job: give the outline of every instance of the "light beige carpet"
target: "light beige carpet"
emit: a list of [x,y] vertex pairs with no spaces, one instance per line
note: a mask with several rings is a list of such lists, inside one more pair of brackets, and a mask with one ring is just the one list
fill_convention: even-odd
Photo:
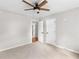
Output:
[[57,48],[54,46],[47,44],[45,44],[37,42],[38,43],[35,43],[23,46],[12,49],[2,52],[0,52],[0,59],[79,59],[79,55],[74,53],[72,53],[68,51],[61,49]]

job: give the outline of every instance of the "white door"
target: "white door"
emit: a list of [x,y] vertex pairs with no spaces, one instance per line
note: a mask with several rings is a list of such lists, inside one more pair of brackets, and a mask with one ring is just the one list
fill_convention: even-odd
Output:
[[52,19],[50,20],[46,20],[39,22],[38,29],[38,37],[40,42],[51,43],[49,44],[54,44],[56,40],[56,19]]
[[46,20],[46,26],[48,34],[47,34],[46,38],[46,42],[52,44],[54,44],[56,40],[56,19],[52,19],[50,20]]
[[38,40],[41,42],[43,42],[43,21],[40,21],[38,24]]

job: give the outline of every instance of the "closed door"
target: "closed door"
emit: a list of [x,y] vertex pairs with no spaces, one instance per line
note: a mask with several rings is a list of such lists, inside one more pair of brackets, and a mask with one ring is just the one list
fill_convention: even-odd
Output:
[[46,23],[47,33],[48,31],[46,38],[46,42],[52,44],[54,44],[56,40],[56,19],[50,19],[52,20],[47,20]]
[[47,43],[54,44],[56,40],[56,19],[52,19],[50,20],[46,20],[39,22],[39,26],[38,35],[40,41],[43,42]]

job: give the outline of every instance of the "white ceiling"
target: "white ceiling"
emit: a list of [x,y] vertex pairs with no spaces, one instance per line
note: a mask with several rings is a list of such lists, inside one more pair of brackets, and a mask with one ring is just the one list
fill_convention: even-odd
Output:
[[[51,10],[48,12],[42,12],[38,15],[37,15],[35,11],[24,11],[24,9],[32,8],[21,1],[23,0],[0,0],[0,9],[5,10],[7,10],[13,12],[22,14],[26,15],[30,15],[35,16],[33,15],[38,16],[40,15],[41,16],[46,16],[47,15],[56,13],[68,10],[79,7],[79,0],[48,0],[48,8]],[[28,1],[29,0],[27,0],[27,1]],[[36,1],[37,0],[35,0],[35,1]]]

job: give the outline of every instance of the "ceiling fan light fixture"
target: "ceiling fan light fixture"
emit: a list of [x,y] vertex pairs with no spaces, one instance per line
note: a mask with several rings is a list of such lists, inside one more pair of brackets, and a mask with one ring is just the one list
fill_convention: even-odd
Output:
[[41,13],[39,12],[38,10],[37,14]]
[[40,12],[39,13],[40,10],[39,9],[35,9],[35,13],[36,11],[38,15]]

